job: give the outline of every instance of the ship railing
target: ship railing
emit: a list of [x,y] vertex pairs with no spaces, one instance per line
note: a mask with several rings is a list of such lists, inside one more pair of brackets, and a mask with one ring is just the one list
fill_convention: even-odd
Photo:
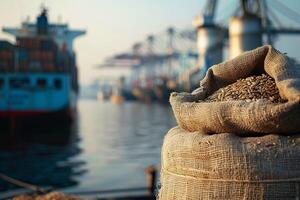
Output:
[[[142,192],[144,193],[143,197],[147,197],[147,199],[155,199],[156,188],[156,183],[157,171],[156,167],[152,166],[148,166],[145,170],[147,185],[146,187],[122,188],[116,189],[98,190],[82,191],[78,191],[69,193],[70,195],[87,196],[93,196],[95,197],[99,195],[103,196],[108,194],[112,195],[125,193],[136,192]],[[16,186],[23,188],[24,189],[14,191],[10,191],[0,194],[0,200],[5,199],[10,199],[16,196],[21,195],[46,194],[53,191],[54,191],[53,187],[42,187],[26,182],[13,178],[4,174],[0,173],[0,179]],[[144,199],[146,198],[141,198]]]

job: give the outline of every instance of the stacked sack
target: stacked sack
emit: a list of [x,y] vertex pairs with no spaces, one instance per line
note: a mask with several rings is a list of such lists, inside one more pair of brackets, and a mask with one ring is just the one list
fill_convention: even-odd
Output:
[[208,71],[199,88],[192,93],[172,93],[170,99],[173,111],[179,126],[171,129],[165,137],[162,152],[161,187],[158,198],[162,200],[171,199],[232,199],[236,200],[245,199],[249,200],[266,199],[300,199],[300,133],[300,92],[300,66],[293,60],[268,45],[245,53],[232,60],[212,66]]

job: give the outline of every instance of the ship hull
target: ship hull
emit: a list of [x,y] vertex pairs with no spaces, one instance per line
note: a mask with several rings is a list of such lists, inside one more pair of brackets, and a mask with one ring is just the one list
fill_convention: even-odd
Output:
[[34,128],[38,128],[35,126],[42,126],[46,128],[47,127],[53,126],[58,127],[68,125],[73,121],[76,111],[73,110],[69,108],[65,108],[57,111],[42,111],[38,112],[34,111],[18,112],[0,112],[0,125],[1,129],[20,128],[24,129],[22,128],[26,127],[31,129]]
[[58,124],[71,122],[76,112],[77,94],[72,88],[69,75],[66,73],[12,73],[8,74],[0,74],[0,81],[2,84],[0,87],[0,116],[1,124],[7,124],[10,126],[17,122],[18,123],[36,125],[42,125],[47,123],[52,124]]

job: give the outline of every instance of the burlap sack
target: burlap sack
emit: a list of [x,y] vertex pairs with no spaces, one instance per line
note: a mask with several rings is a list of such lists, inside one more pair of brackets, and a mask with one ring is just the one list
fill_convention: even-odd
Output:
[[292,200],[299,199],[300,195],[300,136],[291,136],[269,135],[258,137],[241,137],[227,133],[210,135],[199,132],[189,133],[177,127],[170,130],[164,140],[162,152],[161,187],[159,194],[159,200],[211,200],[243,200],[290,199]]
[[[222,133],[227,132],[248,135],[255,133],[274,133],[287,134],[300,132],[300,67],[294,61],[270,46],[264,46],[245,53],[231,60],[212,66],[208,71],[205,77],[200,84],[200,88],[195,91],[191,94],[187,93],[172,93],[170,97],[171,105],[178,123],[182,128],[191,131],[201,131],[207,133]],[[226,86],[237,81],[238,79],[257,74],[264,72],[273,77],[279,90],[280,96],[288,102],[280,104],[271,103],[265,100],[261,100],[253,102],[237,101],[225,102],[195,103],[194,101],[202,100],[218,89]]]

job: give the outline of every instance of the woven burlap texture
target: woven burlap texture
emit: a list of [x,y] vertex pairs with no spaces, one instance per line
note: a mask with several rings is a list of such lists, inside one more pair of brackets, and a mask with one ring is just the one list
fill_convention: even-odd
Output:
[[[281,53],[269,45],[266,45],[251,51],[246,52],[234,59],[212,66],[207,72],[205,77],[200,83],[200,87],[192,93],[172,93],[170,97],[170,102],[177,121],[180,127],[189,131],[201,131],[207,133],[234,133],[242,135],[248,135],[264,133],[271,133],[288,134],[300,132],[300,68],[294,60]],[[252,102],[240,101],[206,102],[199,102],[217,90],[230,84],[235,82],[239,79],[262,73],[266,73],[275,79],[276,87],[277,85],[281,97],[286,100],[286,103],[274,104],[266,100],[260,100]]]
[[300,191],[300,135],[296,136],[284,136],[272,134],[260,137],[240,137],[234,134],[227,133],[210,135],[199,132],[188,132],[178,127],[174,127],[165,137],[162,152],[161,187],[159,194],[159,200],[203,200],[243,200],[282,199],[299,199]]

